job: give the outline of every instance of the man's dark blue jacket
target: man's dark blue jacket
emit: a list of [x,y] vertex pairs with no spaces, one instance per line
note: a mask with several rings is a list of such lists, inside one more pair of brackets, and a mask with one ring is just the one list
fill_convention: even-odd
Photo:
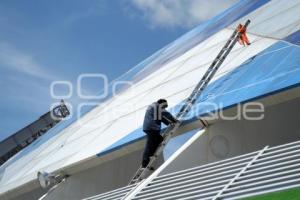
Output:
[[143,126],[143,130],[146,131],[160,131],[161,129],[161,122],[162,122],[167,125],[171,124],[169,123],[174,123],[177,121],[169,112],[164,109],[160,108],[160,105],[156,102],[155,102],[148,106],[148,107],[145,114]]

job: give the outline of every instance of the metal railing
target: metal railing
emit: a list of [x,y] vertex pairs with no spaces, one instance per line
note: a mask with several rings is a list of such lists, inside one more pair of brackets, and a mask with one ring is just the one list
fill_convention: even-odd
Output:
[[137,183],[135,184],[130,185],[120,188],[119,188],[115,190],[110,191],[97,195],[83,199],[84,200],[120,200],[124,198],[127,194],[135,188],[138,184]]
[[207,199],[211,200],[224,199],[238,199],[250,196],[288,189],[291,188],[300,187],[300,141],[270,148],[266,147],[259,151],[209,164],[156,177],[133,198],[135,200],[141,199],[146,200],[156,199],[165,200],[178,199],[182,200],[195,199]]
[[[259,151],[254,152],[208,164],[167,174],[156,177],[151,181],[140,191],[131,199],[136,200],[172,200],[176,199],[185,200],[199,199],[203,200],[232,199],[239,199],[251,196],[300,187],[300,141],[295,142],[269,148],[268,146]],[[86,200],[94,200],[128,199],[129,194],[132,194],[140,183],[131,185],[85,199]]]

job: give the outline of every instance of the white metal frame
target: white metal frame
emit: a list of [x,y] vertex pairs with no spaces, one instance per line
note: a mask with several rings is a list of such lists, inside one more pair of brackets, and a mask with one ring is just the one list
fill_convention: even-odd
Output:
[[252,160],[232,179],[230,181],[227,185],[223,186],[225,187],[220,191],[218,193],[213,199],[213,200],[217,200],[237,179],[245,173],[245,172],[252,164],[258,160],[261,155],[262,157],[262,154],[270,147],[268,146],[267,146],[261,150],[256,156],[254,156]]
[[[266,146],[261,150],[236,157],[192,168],[163,175],[159,175],[169,164],[200,136],[204,131],[200,131],[195,135],[174,154],[158,169],[149,177],[139,184],[132,185],[97,196],[102,197],[106,200],[116,197],[121,200],[120,193],[124,192],[123,200],[136,200],[140,199],[147,200],[155,199],[166,200],[179,199],[183,200],[202,199],[212,200],[223,199],[228,199],[233,200],[266,193],[285,190],[300,187],[300,141],[274,147]],[[88,198],[84,200],[97,200],[94,198]]]

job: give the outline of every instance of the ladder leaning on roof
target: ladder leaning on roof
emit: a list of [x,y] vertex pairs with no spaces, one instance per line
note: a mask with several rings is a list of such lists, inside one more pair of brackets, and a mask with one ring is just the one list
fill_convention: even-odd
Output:
[[246,33],[246,29],[250,22],[248,19],[244,25],[239,24],[230,37],[226,43],[212,63],[202,78],[198,83],[190,95],[187,99],[185,103],[175,117],[179,120],[176,124],[170,126],[165,130],[163,134],[164,136],[164,140],[156,150],[154,154],[151,158],[149,163],[146,168],[140,167],[130,182],[131,185],[138,182],[145,178],[147,173],[152,168],[155,161],[162,151],[165,146],[171,138],[174,133],[180,126],[183,119],[190,110],[194,104],[197,99],[201,94],[215,74],[225,59],[238,41],[242,44],[246,45],[250,44],[247,38]]

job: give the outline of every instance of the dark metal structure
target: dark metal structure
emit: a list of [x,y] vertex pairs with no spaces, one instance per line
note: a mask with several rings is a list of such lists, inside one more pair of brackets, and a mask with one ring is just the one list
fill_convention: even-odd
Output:
[[43,115],[37,120],[30,124],[4,140],[0,142],[0,165],[1,165],[21,150],[25,148],[39,137],[44,134],[58,123],[64,118],[68,116],[70,113],[68,109],[63,100],[61,100],[60,104],[48,112]]

